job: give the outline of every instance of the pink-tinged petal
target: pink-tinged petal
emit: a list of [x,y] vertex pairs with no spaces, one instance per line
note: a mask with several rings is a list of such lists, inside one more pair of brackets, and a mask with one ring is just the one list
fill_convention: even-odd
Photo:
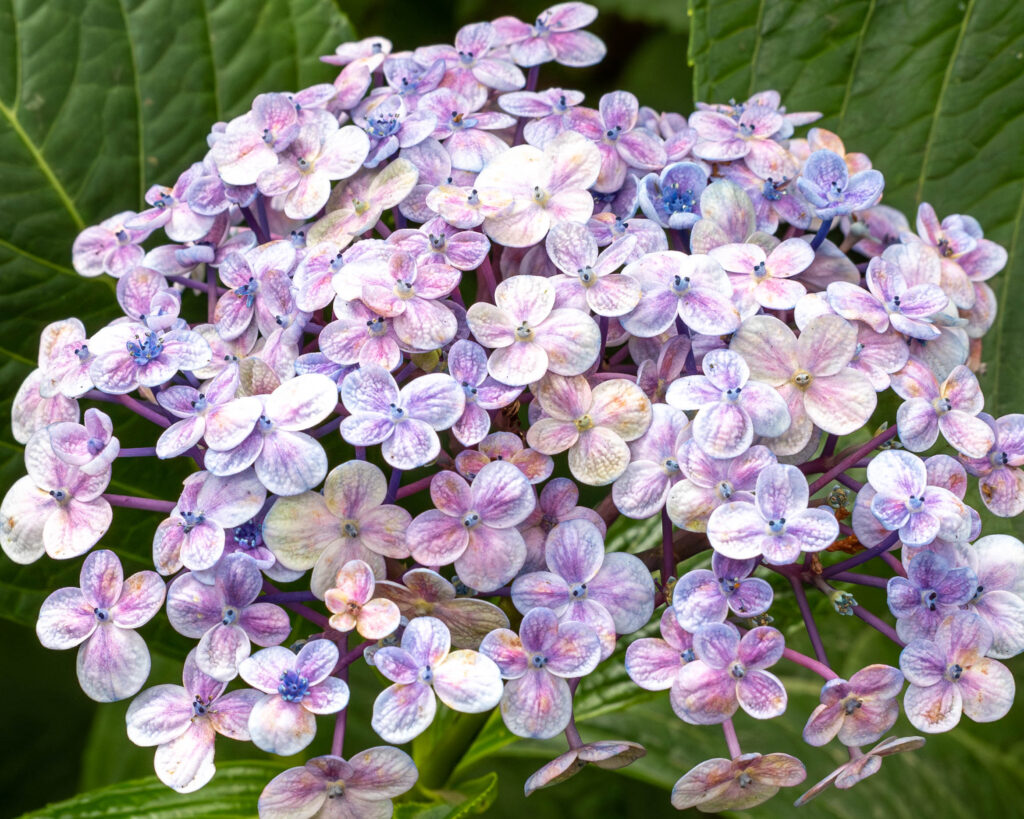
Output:
[[506,727],[517,736],[541,739],[548,739],[562,732],[568,723],[572,710],[572,697],[567,683],[562,679],[542,670],[530,670],[525,675],[507,683],[501,701],[501,711]]
[[945,664],[940,656],[934,643],[924,640],[914,640],[907,645],[901,653],[899,662],[901,670],[908,683],[919,688],[933,686],[941,682],[945,671]]
[[779,716],[785,711],[787,703],[787,695],[784,687],[779,679],[769,672],[758,670],[747,673],[736,685],[736,695],[740,705],[746,713],[757,719],[769,719]]
[[814,377],[809,387],[804,394],[804,405],[809,419],[824,431],[838,435],[849,434],[862,426],[869,419],[877,404],[877,396],[868,378],[857,370],[847,368],[827,377]]
[[403,406],[411,418],[427,423],[435,430],[449,429],[461,415],[465,405],[465,394],[456,381],[445,373],[434,373],[415,379],[402,390]]
[[295,670],[313,685],[320,683],[333,671],[339,657],[339,651],[336,644],[326,639],[308,641],[300,650],[295,659]]
[[332,588],[325,597],[325,601],[332,612],[337,612],[352,602],[361,606],[372,598],[375,584],[373,572],[369,565],[362,561],[353,560],[346,563],[337,574]]
[[573,376],[581,374],[591,366],[596,359],[600,346],[600,331],[596,322],[584,312],[567,307],[553,310],[544,322],[535,328],[536,344],[544,350],[548,360],[547,367],[551,372],[566,376]]
[[569,451],[568,459],[570,471],[577,480],[590,486],[603,486],[611,483],[623,473],[628,465],[631,457],[628,446],[619,435],[610,429],[603,427],[594,427],[580,434],[579,439]]
[[563,677],[582,677],[595,669],[602,656],[602,646],[597,634],[588,624],[576,622],[565,622],[558,629],[557,638],[551,646],[546,649],[547,663],[545,667],[552,674]]
[[680,625],[688,631],[695,632],[700,626],[710,623],[723,622],[728,612],[727,601],[714,574],[707,570],[693,570],[679,579],[673,592],[673,608]]
[[762,540],[768,530],[764,520],[757,512],[753,504],[742,502],[729,502],[715,509],[710,516],[707,526],[708,537],[715,550],[732,559],[746,559],[759,556],[762,552]]
[[239,623],[242,628],[254,642],[261,646],[268,646],[277,645],[284,641],[290,633],[291,627],[287,613],[277,605],[269,603],[256,603],[246,607],[240,614]]
[[527,441],[531,447],[543,454],[548,455],[558,454],[572,447],[579,440],[580,434],[576,426],[571,422],[558,420],[551,418],[541,418],[529,427],[527,431]]
[[365,366],[346,376],[342,384],[341,398],[345,407],[350,413],[368,412],[387,416],[390,412],[391,404],[397,403],[399,392],[394,379],[387,370],[377,366]]
[[244,660],[239,666],[238,670],[241,677],[247,684],[267,694],[276,694],[283,675],[294,668],[295,662],[295,655],[287,649],[282,647],[271,647],[260,651]]
[[59,650],[71,648],[80,644],[96,630],[98,622],[93,610],[93,604],[85,598],[80,589],[67,587],[56,591],[47,597],[42,606],[36,624],[36,632],[41,644],[47,648]]
[[421,667],[420,662],[407,651],[393,646],[381,648],[374,656],[374,666],[388,679],[401,684],[410,684],[416,682]]
[[328,677],[310,688],[308,693],[302,700],[302,707],[314,714],[333,714],[345,708],[349,701],[349,689],[347,683],[340,679],[333,677]]
[[750,419],[746,412],[737,405],[727,402],[721,402],[702,408],[694,420],[693,434],[703,450],[712,457],[721,459],[735,457],[746,451],[752,442],[754,430]]
[[327,790],[325,786],[325,778],[321,772],[314,773],[309,767],[301,766],[288,769],[272,779],[260,795],[258,802],[259,815],[265,819],[292,819],[315,816],[327,800]]
[[749,578],[740,582],[739,587],[728,599],[729,608],[739,615],[750,617],[766,612],[773,601],[773,594],[772,587],[765,581],[759,578]]
[[[900,405],[897,411],[897,425],[900,439],[906,448],[914,452],[920,452],[930,448],[937,439],[939,431],[938,419],[935,411],[930,402],[923,398],[912,398]],[[991,429],[979,421],[986,428],[991,436]]]
[[220,681],[229,681],[237,675],[238,665],[249,655],[251,648],[249,638],[240,627],[218,623],[204,634],[197,647],[196,660],[201,671]]
[[938,428],[946,439],[953,447],[966,456],[972,458],[984,458],[995,443],[994,431],[983,420],[965,412],[954,409],[944,414],[938,418]]
[[454,710],[466,713],[480,713],[489,710],[498,704],[502,697],[503,687],[499,668],[491,659],[476,651],[458,650],[451,653],[433,669],[433,685],[436,693],[443,703]]
[[723,669],[729,666],[736,657],[740,644],[740,637],[736,627],[728,623],[716,623],[703,626],[694,636],[694,650],[698,658],[708,666],[718,669]]
[[647,690],[666,690],[671,687],[679,670],[686,661],[678,650],[663,640],[654,638],[641,638],[630,644],[625,654],[625,665],[627,672],[634,683]]
[[95,607],[110,608],[120,598],[123,582],[123,572],[120,561],[114,552],[107,550],[99,550],[89,555],[83,563],[80,575],[81,594],[85,601]]
[[605,558],[603,537],[600,531],[590,522],[583,520],[569,520],[557,525],[551,532],[546,542],[546,561],[550,570],[563,578],[566,584],[589,583],[599,571]]
[[635,440],[645,433],[650,425],[652,417],[651,402],[644,392],[634,383],[625,379],[613,379],[601,383],[593,389],[592,402],[589,413],[594,424],[609,429],[625,441]]
[[416,517],[411,523],[407,532],[407,542],[413,558],[422,564],[436,566],[450,564],[462,555],[469,543],[469,534],[460,519],[445,514],[437,510],[429,510]]
[[466,598],[462,598],[446,603],[440,603],[433,608],[434,614],[443,621],[450,630],[452,645],[456,648],[477,648],[486,634],[496,629],[508,628],[509,622],[504,612],[496,606],[485,601]]
[[941,678],[935,684],[923,687],[911,683],[903,699],[905,714],[914,727],[927,733],[937,733],[950,730],[959,723],[963,709],[963,701],[959,686]]
[[149,621],[159,610],[164,602],[166,590],[165,583],[159,575],[151,571],[142,571],[127,578],[122,585],[119,597],[109,611],[112,621],[121,628],[137,628]]
[[288,702],[275,693],[264,698],[255,704],[250,714],[248,725],[251,741],[261,750],[283,756],[290,756],[306,748],[314,739],[316,731],[316,723],[314,715],[297,702]]
[[752,378],[776,386],[786,383],[799,367],[797,360],[797,344],[795,336],[787,326],[773,316],[754,316],[744,321],[740,329],[734,336],[730,344],[730,349],[740,354],[750,367]]
[[1013,703],[1015,692],[1015,683],[1012,673],[1001,663],[995,660],[986,658],[977,661],[963,673],[958,682],[963,702],[963,712],[975,722],[992,722],[1000,719],[1008,713]]
[[400,624],[401,614],[397,605],[389,600],[379,598],[370,601],[364,605],[358,618],[357,629],[362,636],[368,639],[382,639],[395,631]]
[[455,569],[460,579],[469,587],[482,591],[492,591],[508,583],[521,570],[527,555],[526,545],[521,533],[514,529],[496,529],[482,524],[471,531],[469,545],[466,550],[455,562]]
[[738,657],[748,670],[763,669],[775,664],[782,656],[785,645],[783,635],[776,629],[764,626],[753,629],[744,635],[739,644]]
[[158,685],[143,692],[131,702],[126,715],[126,723],[128,737],[134,744],[145,747],[163,744],[176,738],[186,731],[194,715],[191,696],[185,689],[176,685]]
[[622,514],[635,519],[644,519],[656,513],[665,505],[671,485],[670,479],[662,466],[650,461],[639,461],[633,460],[613,486],[613,499],[616,506]]
[[517,325],[517,320],[512,313],[493,305],[479,302],[472,305],[467,312],[467,319],[474,338],[482,345],[492,348],[502,348],[507,347],[515,342],[515,332]]
[[616,632],[620,634],[629,634],[639,629],[648,622],[653,612],[655,589],[650,573],[637,556],[619,552],[607,554],[601,568],[588,584],[587,593],[588,599],[598,602],[606,608],[614,620]]
[[433,617],[418,617],[413,619],[407,627],[402,639],[402,648],[410,654],[421,665],[435,666],[442,662],[449,652],[450,646],[450,634],[443,622]]
[[[802,734],[804,741],[813,746],[823,746],[832,740],[843,726],[845,714],[844,707],[840,701],[829,705],[822,703],[815,708],[803,730]],[[831,683],[836,681],[829,681],[825,686],[826,690]]]
[[297,495],[311,489],[322,481],[327,473],[327,456],[318,441],[305,433],[273,430],[263,436],[263,448],[255,463],[256,475],[267,490],[281,496]]
[[800,541],[802,550],[810,552],[823,550],[833,543],[839,535],[838,522],[830,509],[809,509],[787,518],[786,533]]
[[250,434],[263,411],[263,404],[256,396],[236,398],[224,405],[213,408],[206,418],[204,434],[208,445],[213,449],[225,451],[233,449],[241,444]]
[[410,470],[427,464],[436,458],[440,451],[440,443],[437,434],[429,424],[414,418],[409,418],[395,426],[393,435],[385,440],[382,446],[382,453],[386,462],[399,469]]
[[382,746],[368,749],[351,757],[349,762],[354,772],[346,778],[346,787],[349,794],[355,796],[365,796],[367,800],[377,801],[395,798],[410,789],[416,781],[418,773],[413,761],[409,755],[395,748]]
[[472,490],[475,511],[480,515],[481,522],[494,528],[505,528],[518,525],[532,512],[536,504],[536,499],[528,480],[517,467],[505,461],[495,461],[485,466],[474,480]]
[[333,380],[317,372],[297,376],[285,382],[266,399],[265,414],[276,426],[289,431],[296,431],[306,429],[319,423],[327,418],[337,405],[337,386]]
[[221,620],[224,603],[221,593],[214,587],[201,583],[190,573],[186,573],[173,581],[168,589],[167,596],[167,614],[173,628],[185,636],[197,638],[201,637],[215,624]]
[[337,540],[339,521],[329,510],[323,497],[316,493],[308,492],[300,495],[277,499],[271,507],[264,521],[263,538],[268,547],[286,568],[305,571],[312,567],[318,558],[329,545]]
[[433,690],[427,685],[420,683],[415,683],[407,685],[396,684],[387,688],[376,698],[373,708],[372,727],[385,741],[395,744],[401,744],[409,741],[423,732],[433,721],[437,706]]
[[151,664],[149,652],[143,639],[133,630],[119,628],[111,624],[104,624],[98,628],[79,649],[77,660],[77,676],[82,689],[90,698],[99,702],[112,702],[130,697],[139,691],[149,674]]
[[877,333],[883,332],[889,324],[889,316],[884,306],[875,296],[859,286],[844,282],[833,282],[828,286],[827,295],[829,304],[837,314],[850,321],[857,320],[865,322]]
[[158,777],[162,782],[180,793],[192,793],[207,784],[215,773],[214,758],[214,744],[215,732],[211,723],[204,719],[192,723],[183,734],[158,747],[154,756],[154,768]]
[[927,472],[924,462],[916,456],[895,449],[882,453],[870,462],[868,469],[868,482],[881,495],[899,499],[904,499],[920,493],[927,483]]
[[876,741],[893,727],[899,715],[899,707],[895,697],[898,692],[898,688],[892,699],[879,700],[865,699],[860,700],[860,707],[855,710],[853,714],[846,717],[838,733],[839,741],[848,746],[869,744]]
[[101,497],[87,503],[72,498],[64,507],[57,507],[46,520],[43,529],[43,544],[48,555],[56,559],[66,559],[76,557],[88,551],[107,532],[112,519],[112,510],[108,502]]
[[696,661],[684,665],[679,671],[677,677],[670,690],[670,704],[677,715],[683,720],[691,724],[704,725],[722,723],[736,712],[738,705],[735,680],[727,673],[707,666],[704,662]]
[[557,574],[549,572],[534,572],[519,577],[513,582],[511,592],[512,600],[517,610],[523,613],[540,606],[552,609],[556,614],[561,615],[572,600],[568,585],[564,579]]

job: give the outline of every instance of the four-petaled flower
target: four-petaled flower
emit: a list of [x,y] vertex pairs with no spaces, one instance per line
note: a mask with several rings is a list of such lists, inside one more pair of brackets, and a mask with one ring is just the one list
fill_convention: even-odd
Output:
[[398,628],[401,618],[398,606],[387,598],[374,598],[375,584],[373,572],[369,565],[360,560],[353,560],[346,563],[339,571],[331,588],[325,593],[324,601],[331,614],[330,627],[342,632],[347,632],[355,628],[363,638],[375,640],[386,637]]
[[894,725],[899,713],[897,698],[903,687],[903,675],[897,668],[874,663],[856,672],[849,681],[837,678],[826,681],[821,691],[821,702],[812,713],[803,731],[804,740],[814,746],[824,745],[837,736],[843,745],[858,747],[878,740]]

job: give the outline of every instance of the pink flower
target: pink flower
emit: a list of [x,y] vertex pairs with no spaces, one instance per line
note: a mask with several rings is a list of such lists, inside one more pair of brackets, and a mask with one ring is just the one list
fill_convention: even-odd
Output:
[[573,777],[587,765],[592,764],[603,769],[615,770],[627,766],[646,755],[646,749],[637,743],[618,740],[605,740],[586,744],[570,749],[536,771],[524,782],[524,794],[529,797],[536,790],[554,785]]
[[597,242],[585,226],[577,223],[561,223],[550,229],[545,244],[547,252],[555,266],[569,279],[558,278],[555,285],[561,299],[581,302],[598,316],[620,316],[632,310],[640,300],[641,290],[639,283],[632,277],[612,272],[629,260],[637,241],[629,235],[615,242],[599,255]]
[[120,449],[119,440],[112,435],[113,425],[109,416],[97,409],[91,408],[86,410],[84,417],[84,425],[68,422],[54,424],[48,427],[51,447],[55,456],[65,463],[78,468],[85,475],[96,475],[109,470]]
[[740,810],[753,807],[773,797],[781,787],[795,786],[806,779],[806,769],[798,759],[783,753],[762,754],[748,753],[731,760],[719,758],[704,761],[686,773],[673,787],[671,800],[674,807],[680,810],[695,807],[704,813],[716,813],[727,810]]
[[664,404],[654,404],[652,408],[652,421],[646,432],[638,439],[630,443],[631,460],[623,473],[616,480],[612,489],[612,499],[620,512],[630,518],[643,519],[655,514],[664,507],[670,490],[683,476],[680,465],[681,452],[684,443],[692,435],[689,420],[682,411]]
[[807,268],[814,259],[814,252],[808,243],[797,237],[784,241],[768,254],[756,244],[727,244],[712,249],[709,255],[721,264],[728,273],[733,289],[733,297],[741,316],[745,318],[755,314],[762,307],[774,310],[785,310],[793,308],[806,291],[803,285],[791,279]]
[[868,752],[861,754],[851,752],[851,759],[829,774],[825,779],[821,780],[798,798],[793,805],[800,807],[834,784],[838,789],[848,789],[880,770],[882,759],[887,756],[918,749],[926,743],[923,737],[891,737],[879,743]]
[[47,648],[60,650],[79,646],[77,665],[78,680],[84,692],[97,702],[111,702],[127,698],[140,690],[150,672],[150,655],[144,641],[134,630],[147,622],[158,612],[164,601],[165,591],[164,583],[156,573],[149,571],[136,573],[125,580],[120,562],[112,551],[100,550],[88,556],[81,567],[80,588],[66,587],[53,592],[43,603],[36,625],[36,631],[41,643]]
[[693,649],[693,635],[680,626],[673,607],[669,606],[664,610],[660,619],[661,638],[642,638],[635,640],[628,646],[625,656],[625,666],[627,673],[636,685],[647,690],[658,691],[676,687],[681,669],[696,658]]
[[578,506],[579,491],[574,482],[567,478],[554,478],[545,485],[540,494],[536,508],[519,526],[527,545],[527,558],[521,571],[523,574],[544,569],[546,565],[545,548],[547,537],[556,526],[564,521],[580,519],[588,521],[598,529],[603,538],[606,533],[606,525],[602,517],[595,510],[585,506]]
[[553,60],[565,66],[581,67],[595,64],[603,59],[606,49],[602,41],[592,33],[579,30],[593,21],[597,15],[597,8],[583,2],[565,2],[550,7],[539,14],[532,26],[513,17],[500,17],[494,21],[494,26],[503,45],[509,45],[512,56],[516,63],[525,67],[539,65]]
[[401,615],[397,605],[387,598],[373,598],[375,585],[373,572],[369,565],[360,560],[350,560],[339,570],[333,585],[324,595],[325,605],[331,613],[330,626],[340,632],[347,632],[355,628],[363,638],[375,640],[383,638],[395,631],[399,626]]
[[821,702],[812,713],[803,731],[803,739],[811,745],[822,746],[837,736],[843,745],[857,747],[878,741],[894,725],[899,713],[897,698],[903,687],[903,674],[897,669],[886,665],[874,664],[857,671],[848,681],[836,678],[826,682],[821,691]]
[[507,461],[517,467],[527,478],[532,485],[548,480],[554,468],[553,458],[528,448],[524,448],[523,443],[519,436],[510,432],[500,431],[489,434],[476,445],[476,449],[464,449],[455,456],[455,466],[457,471],[468,480],[472,481],[484,466],[493,461]]

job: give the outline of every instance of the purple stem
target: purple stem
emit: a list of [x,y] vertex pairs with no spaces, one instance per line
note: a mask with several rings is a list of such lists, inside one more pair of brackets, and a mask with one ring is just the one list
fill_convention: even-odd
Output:
[[[347,717],[348,707],[346,707],[337,713],[334,730],[332,739],[331,754],[338,757],[342,756]],[[344,668],[339,676],[342,680],[347,680],[347,668]]]
[[387,226],[382,220],[378,220],[376,224],[374,229],[379,233],[381,237],[386,239],[391,234],[391,230]]
[[141,447],[139,448],[121,448],[118,453],[118,457],[125,457],[129,458],[134,457],[139,457],[154,456],[156,453],[155,447]]
[[217,273],[215,268],[207,264],[206,276],[207,274],[207,292],[208,300],[207,307],[208,323],[215,323],[215,313],[218,300],[216,283]]
[[809,637],[816,657],[822,663],[827,666],[828,662],[823,643],[812,615],[805,591],[801,582],[796,576],[790,575],[789,579]]
[[188,288],[204,292],[209,292],[209,286],[207,283],[195,281],[184,276],[176,275],[167,275],[165,278],[170,282],[179,284]]
[[852,478],[844,473],[840,473],[835,476],[838,482],[855,492],[859,492],[863,487],[863,483]]
[[884,552],[881,557],[890,567],[894,572],[896,574],[902,577],[907,577],[907,573],[902,563],[890,552]]
[[391,210],[396,229],[402,229],[406,228],[407,223],[405,218],[397,207]]
[[393,469],[390,476],[386,497],[384,503],[387,504],[393,504],[396,499],[402,474],[402,470],[397,469]]
[[822,573],[822,578],[829,579],[838,573],[846,571],[888,551],[897,541],[899,537],[899,531],[897,530],[888,534],[881,542],[859,554],[841,562],[825,568]]
[[105,402],[121,404],[144,418],[165,428],[170,426],[172,422],[155,410],[148,407],[137,400],[125,395],[112,395],[96,390],[91,390],[82,397],[89,399]]
[[536,91],[539,75],[540,65],[535,65],[529,68],[527,76],[525,90],[531,92]]
[[329,421],[319,428],[310,433],[313,438],[319,439],[336,430],[337,430],[343,420],[343,417],[339,415]]
[[268,235],[267,235],[259,221],[253,213],[251,207],[240,207],[240,210],[249,228],[253,230],[258,244],[263,244],[270,240]]
[[295,602],[297,603],[314,601],[318,599],[312,592],[299,590],[297,591],[280,591],[264,595],[258,598],[257,602],[264,603],[273,603],[278,604]]
[[783,657],[797,664],[814,672],[826,680],[836,679],[839,675],[832,670],[829,666],[787,647],[783,649]]
[[741,749],[732,719],[727,719],[722,725],[723,731],[731,759],[735,759],[742,755]]
[[611,356],[608,363],[611,365],[616,365],[624,361],[629,356],[629,350],[627,345],[625,345]]
[[362,656],[366,649],[376,644],[376,641],[371,640],[367,640],[360,643],[355,647],[349,650],[340,658],[338,663],[335,668],[333,673],[337,673],[340,669],[345,669]]
[[492,301],[496,284],[493,270],[490,259],[485,257],[478,268],[478,280],[482,291],[477,294],[477,302]]
[[595,370],[600,367],[603,360],[606,348],[609,325],[609,319],[606,315],[599,318],[600,342],[600,346]]
[[366,459],[366,448],[361,446],[355,446],[355,456],[356,460],[365,461]]
[[[570,719],[565,731],[565,735],[570,749],[575,749],[580,747],[584,744],[575,723],[574,710],[570,715]],[[569,681],[569,686],[571,694],[573,698],[580,683],[580,678],[578,677]]]
[[833,221],[831,217],[823,220],[816,234],[811,242],[811,248],[816,251],[822,244],[826,238],[831,228]]
[[853,607],[852,612],[859,618],[887,637],[901,647],[906,645],[899,637],[894,628],[870,612],[858,605]]
[[267,214],[265,197],[258,193],[256,199],[257,212],[264,235],[267,237],[266,241],[270,241],[271,235],[269,228],[269,223]]
[[[326,632],[331,628],[327,617],[315,611],[300,603],[290,602],[283,602],[282,605],[304,618],[321,627]],[[267,594],[282,594],[279,590],[265,579],[263,585],[263,591]]]
[[672,523],[665,508],[663,508],[661,516],[662,518],[662,551],[661,582],[662,588],[665,588],[670,578],[674,575],[676,566],[673,546]]
[[839,582],[843,582],[878,588],[887,588],[887,582],[886,578],[858,573],[848,572],[839,572],[832,575],[830,579]]
[[838,436],[830,433],[827,437],[822,452],[822,456],[827,457],[834,455],[838,440]]
[[429,487],[434,475],[430,475],[420,479],[410,484],[401,487],[397,490],[396,499],[401,499],[417,493]]
[[117,494],[103,494],[102,497],[113,506],[143,510],[161,512],[168,515],[176,506],[175,502]]
[[[895,425],[888,428],[861,446],[854,449],[847,455],[843,455],[837,463],[831,466],[824,466],[826,471],[810,485],[808,493],[812,496],[820,490],[838,475],[856,464],[880,445],[893,438],[898,433]],[[805,474],[815,471],[815,466],[823,466],[820,459],[801,465],[801,469]]]

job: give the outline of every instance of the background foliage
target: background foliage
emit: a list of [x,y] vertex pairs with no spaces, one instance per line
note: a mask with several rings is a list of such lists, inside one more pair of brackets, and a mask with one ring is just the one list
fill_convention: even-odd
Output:
[[[401,49],[450,40],[460,24],[508,13],[529,19],[541,9],[537,2],[466,0],[454,3],[354,0],[10,0],[0,8],[0,415],[8,418],[13,394],[34,363],[40,329],[51,320],[77,314],[92,332],[114,315],[112,281],[79,279],[70,266],[70,246],[79,229],[124,209],[138,209],[147,186],[167,182],[203,154],[209,125],[244,111],[256,93],[292,89],[333,78],[333,69],[315,60],[349,37],[384,33]],[[722,101],[768,87],[778,88],[790,110],[820,110],[850,149],[867,152],[887,178],[886,201],[912,215],[919,201],[931,201],[939,213],[970,212],[1011,253],[1008,268],[995,283],[1001,312],[984,348],[988,410],[998,414],[1024,408],[1024,394],[1015,359],[1024,340],[1021,231],[1024,187],[1024,4],[991,0],[692,0],[689,9],[679,0],[594,0],[603,13],[592,29],[607,41],[610,57],[600,66],[580,71],[544,67],[541,84],[582,88],[592,106],[605,91],[626,87],[655,108],[687,112],[695,99]],[[150,778],[152,751],[131,746],[123,732],[125,704],[97,707],[76,688],[72,654],[43,651],[30,628],[48,590],[75,583],[79,566],[44,561],[23,569],[0,557],[0,630],[7,673],[0,675],[6,741],[0,766],[0,813],[11,816],[87,791],[86,796],[41,810],[37,816],[247,816],[268,773],[299,762],[263,756],[252,747],[222,740],[218,745],[219,775],[209,787],[190,797],[177,796]],[[673,717],[665,699],[632,687],[618,663],[584,681],[578,701],[584,739],[629,738],[645,743],[651,753],[620,775],[589,771],[524,804],[520,786],[526,775],[562,749],[557,743],[513,742],[498,720],[460,728],[480,732],[433,807],[422,801],[400,808],[399,816],[454,817],[488,807],[492,816],[639,815],[671,815],[664,789],[695,762],[726,752],[718,730],[686,727]],[[912,816],[929,807],[949,816],[978,816],[1006,809],[1024,786],[1020,706],[1000,725],[966,725],[931,740],[922,753],[888,761],[875,779],[838,798],[825,798],[800,811],[806,816]],[[842,760],[837,751],[810,751],[799,741],[800,719],[816,702],[817,683],[807,676],[787,677],[793,714],[765,726],[741,716],[736,723],[745,749],[802,754],[813,782]],[[869,661],[896,662],[897,652],[858,625],[829,614],[824,600],[817,613],[841,672],[849,673]],[[133,572],[148,563],[154,517],[118,509],[116,526],[104,540]],[[118,468],[112,490],[172,498],[182,474],[141,462]],[[185,643],[166,626],[142,630],[155,653],[152,683],[177,681]],[[0,493],[25,471],[6,422],[0,430]],[[367,713],[376,685],[366,668],[354,682],[353,714]],[[442,723],[413,749],[423,759],[458,726]],[[352,719],[347,745],[353,749],[377,743],[364,720]],[[124,446],[144,446],[145,427],[116,419]],[[784,597],[773,611],[778,625],[800,623]],[[650,530],[620,532],[620,546],[635,546]],[[789,814],[784,795],[761,810],[759,815]],[[881,594],[860,601],[879,613],[885,608]],[[310,753],[325,753],[330,734],[325,729]],[[799,647],[800,634],[790,630],[786,639]]]

